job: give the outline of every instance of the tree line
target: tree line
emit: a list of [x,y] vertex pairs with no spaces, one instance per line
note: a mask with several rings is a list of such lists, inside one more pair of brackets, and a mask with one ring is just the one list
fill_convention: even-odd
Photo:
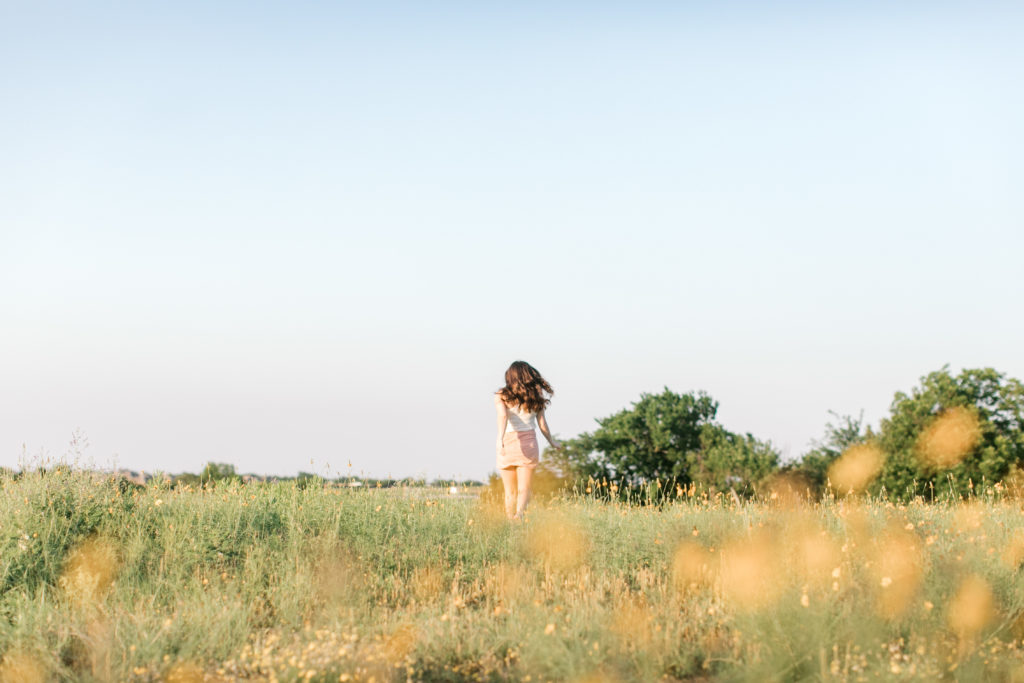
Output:
[[265,482],[291,482],[300,488],[329,485],[365,488],[389,488],[401,486],[444,488],[455,486],[460,488],[477,487],[484,485],[480,481],[469,479],[462,480],[437,478],[429,481],[422,477],[409,477],[400,479],[363,477],[348,475],[329,478],[317,474],[301,471],[295,476],[271,476],[247,475],[238,473],[234,465],[227,463],[208,462],[199,474],[183,473],[169,477],[171,487],[188,486],[193,488],[234,483]]
[[546,449],[543,460],[547,475],[579,490],[591,482],[612,482],[615,488],[642,489],[655,483],[662,492],[694,488],[752,496],[776,491],[781,483],[808,496],[861,492],[901,499],[967,495],[977,486],[1024,487],[1024,384],[991,368],[967,369],[955,375],[946,367],[925,376],[909,393],[896,392],[887,415],[876,428],[865,424],[862,417],[835,415],[822,434],[795,462],[783,463],[777,449],[768,441],[729,431],[716,421],[719,403],[704,392],[676,393],[666,387],[660,394],[644,394],[628,408],[598,420],[598,429],[564,441],[562,450]]

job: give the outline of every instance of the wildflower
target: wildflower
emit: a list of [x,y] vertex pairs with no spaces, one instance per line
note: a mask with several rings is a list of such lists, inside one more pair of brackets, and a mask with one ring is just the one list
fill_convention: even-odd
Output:
[[918,453],[925,462],[932,466],[944,468],[952,467],[964,459],[975,447],[981,436],[980,420],[976,411],[965,407],[955,407],[941,413],[920,436],[917,443]]
[[582,529],[578,525],[567,520],[556,517],[543,518],[527,539],[526,544],[528,553],[541,563],[557,570],[571,570],[585,561],[587,541]]
[[861,490],[874,479],[881,470],[885,457],[883,452],[876,446],[872,444],[857,444],[845,450],[829,469],[828,478],[835,490],[840,494],[844,494],[850,491],[857,492]]
[[66,593],[79,605],[86,605],[102,598],[114,579],[119,566],[119,562],[116,551],[109,543],[94,538],[86,541],[71,553],[59,583]]
[[27,653],[15,650],[6,652],[0,662],[0,680],[21,681],[28,683],[42,683],[49,678],[48,673],[41,661]]
[[989,623],[994,615],[994,598],[991,590],[987,583],[982,578],[972,575],[963,580],[957,593],[950,604],[947,619],[949,626],[963,639],[970,639]]

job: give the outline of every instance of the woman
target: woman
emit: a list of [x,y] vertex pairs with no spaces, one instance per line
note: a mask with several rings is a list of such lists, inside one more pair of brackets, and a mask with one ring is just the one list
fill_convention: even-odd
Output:
[[497,412],[497,467],[503,481],[505,513],[511,519],[520,519],[530,498],[530,490],[533,471],[539,461],[539,453],[535,430],[537,425],[550,445],[557,449],[561,446],[551,435],[545,417],[545,409],[550,400],[544,394],[553,395],[553,389],[537,370],[524,361],[515,361],[505,373],[505,386],[496,392],[494,400]]

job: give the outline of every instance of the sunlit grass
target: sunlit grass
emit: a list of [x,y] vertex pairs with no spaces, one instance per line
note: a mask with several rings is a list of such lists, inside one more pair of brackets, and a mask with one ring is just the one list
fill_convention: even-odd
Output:
[[473,497],[420,489],[354,490],[274,484],[233,485],[205,490],[131,487],[91,473],[56,470],[0,480],[0,681],[396,680],[603,681],[715,679],[736,680],[905,680],[950,676],[965,680],[1024,680],[1024,585],[1018,569],[1024,558],[1024,513],[1019,503],[992,492],[957,504],[895,503],[842,496],[811,505],[784,495],[753,503],[681,490],[664,506],[641,506],[572,496],[536,503],[523,523],[507,523],[498,511]]

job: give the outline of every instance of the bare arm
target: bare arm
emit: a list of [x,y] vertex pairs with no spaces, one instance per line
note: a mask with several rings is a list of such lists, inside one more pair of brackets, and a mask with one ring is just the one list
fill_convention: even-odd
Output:
[[555,448],[560,448],[560,443],[552,437],[546,419],[544,411],[537,414],[537,423],[540,430],[550,445]]
[[508,422],[507,408],[499,395],[495,393],[494,401],[496,409],[497,421],[497,448],[500,452],[503,442],[503,436],[506,430]]

